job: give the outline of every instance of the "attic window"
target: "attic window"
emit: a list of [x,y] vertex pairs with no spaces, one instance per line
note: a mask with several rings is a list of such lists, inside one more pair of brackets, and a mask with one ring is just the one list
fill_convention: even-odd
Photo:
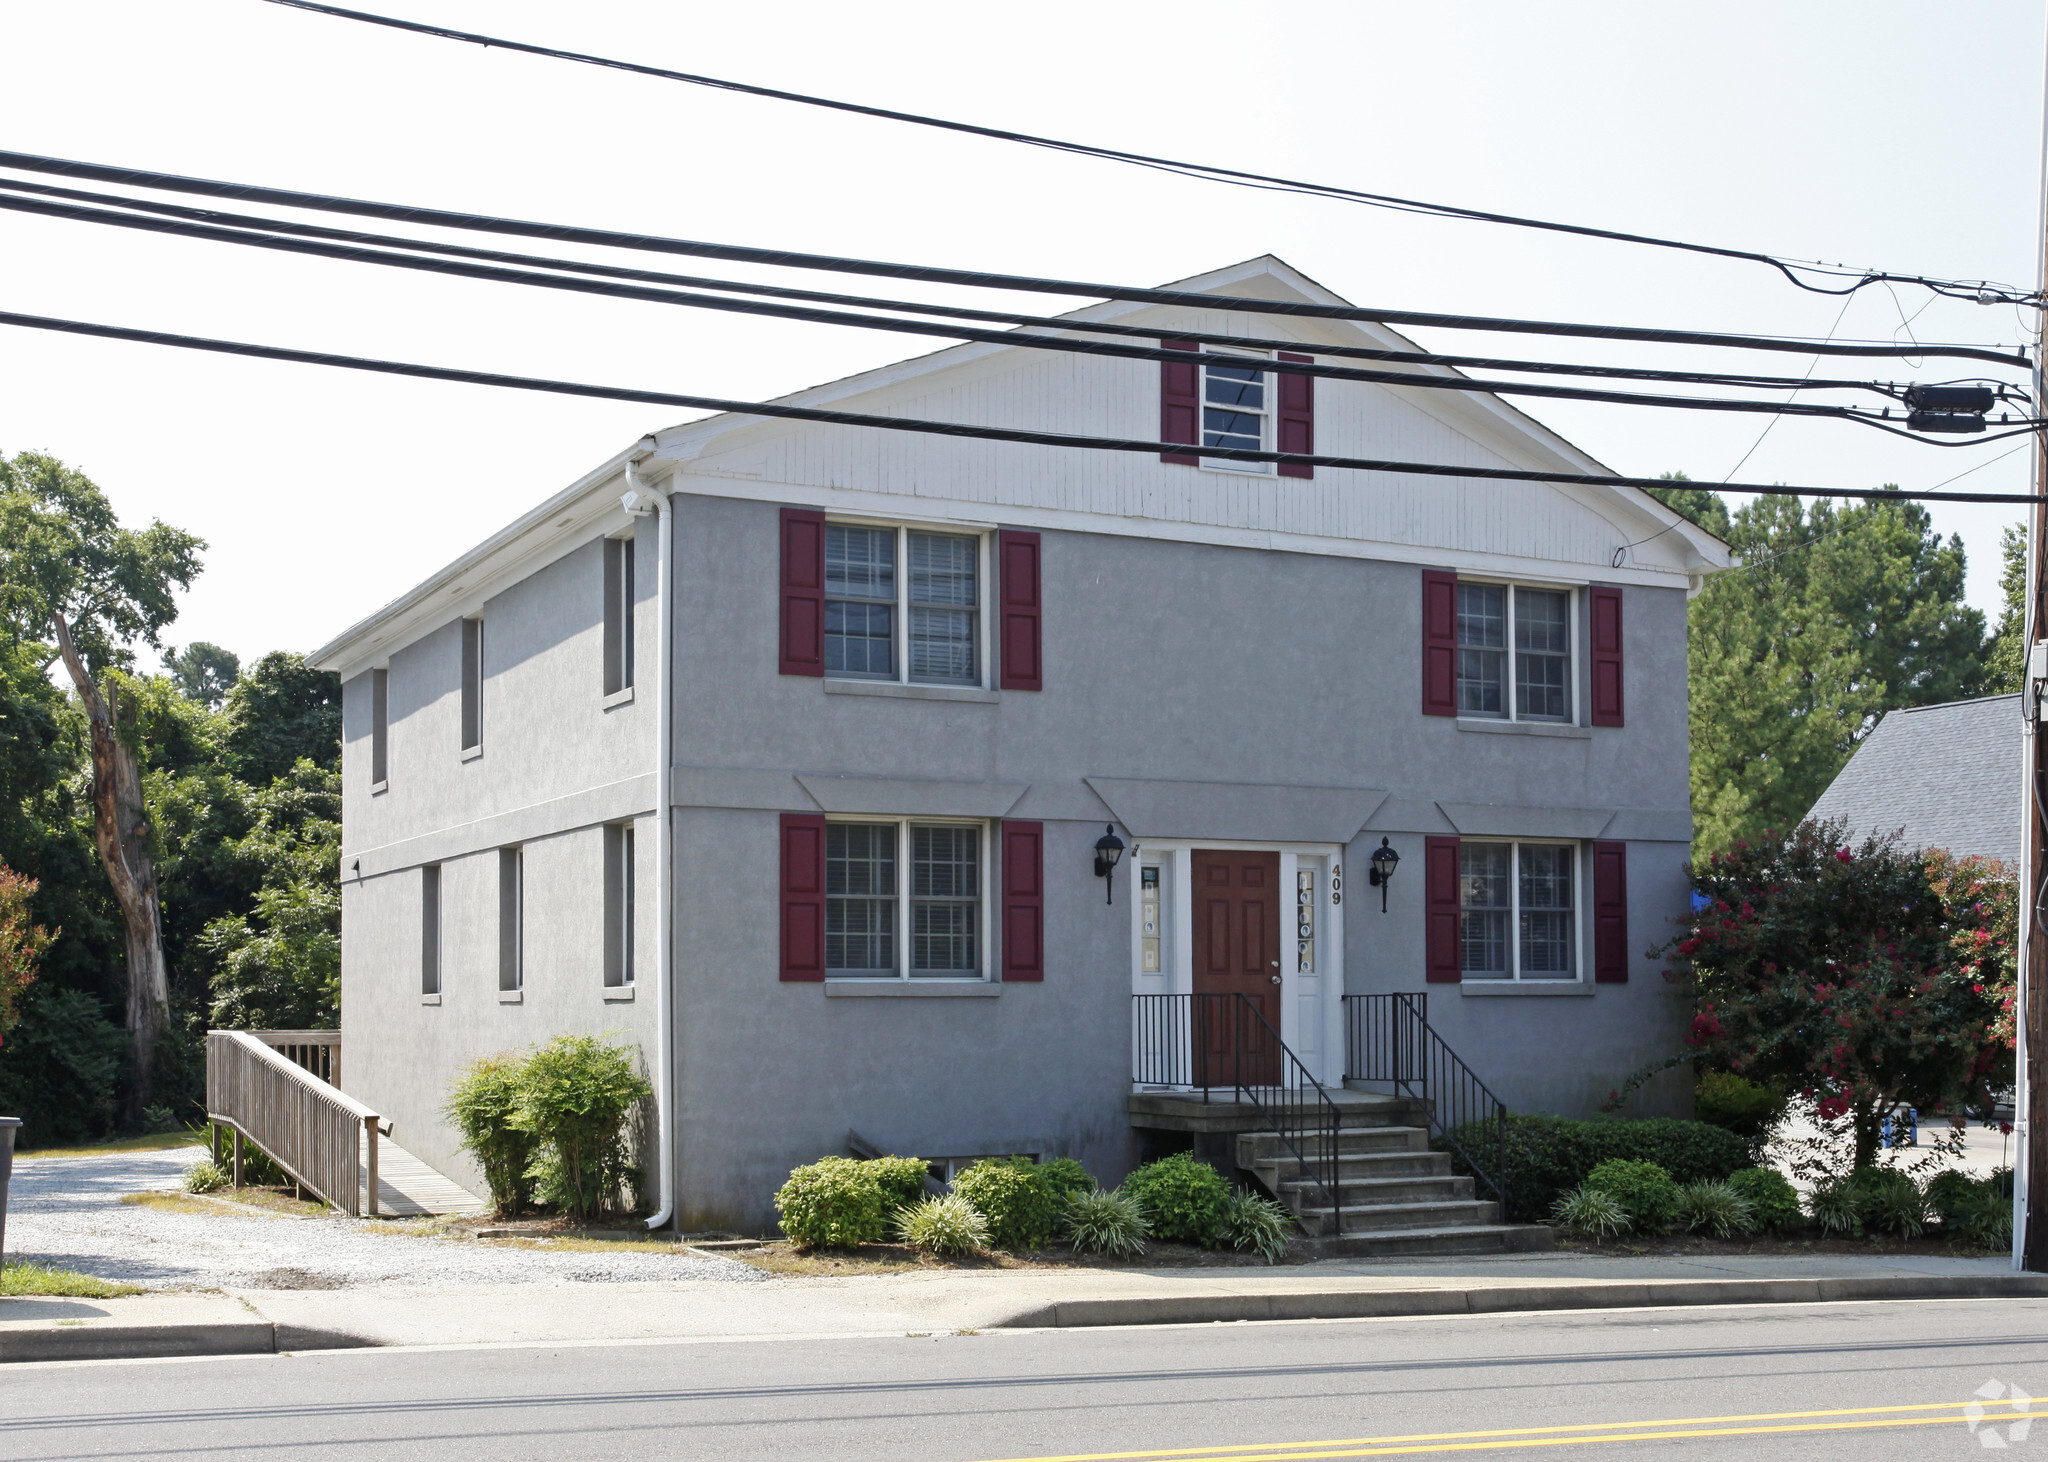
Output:
[[[1202,446],[1258,450],[1271,450],[1271,406],[1268,373],[1249,361],[1244,365],[1205,365],[1202,369]],[[1272,464],[1205,458],[1200,465],[1214,469],[1270,474]]]

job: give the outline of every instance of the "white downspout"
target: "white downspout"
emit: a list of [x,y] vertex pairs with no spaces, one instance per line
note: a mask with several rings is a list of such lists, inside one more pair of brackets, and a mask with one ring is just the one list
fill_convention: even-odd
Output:
[[621,501],[634,516],[655,515],[657,534],[657,625],[655,665],[655,911],[657,1059],[656,1085],[660,1207],[645,1223],[651,1232],[671,1223],[676,1207],[674,1132],[673,947],[672,812],[670,798],[673,705],[671,681],[674,586],[671,511],[667,491],[644,483],[637,465],[653,454],[654,440],[648,436],[640,441],[624,470],[627,489]]

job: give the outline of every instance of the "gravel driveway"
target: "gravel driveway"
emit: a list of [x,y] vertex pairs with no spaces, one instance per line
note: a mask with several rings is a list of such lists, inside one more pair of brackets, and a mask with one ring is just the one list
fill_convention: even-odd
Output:
[[206,1154],[197,1147],[78,1158],[23,1158],[14,1165],[6,1230],[7,1253],[111,1279],[167,1289],[236,1288],[277,1289],[335,1288],[377,1284],[615,1283],[678,1280],[760,1282],[770,1277],[739,1262],[671,1254],[513,1250],[468,1240],[407,1236],[386,1223],[335,1216],[308,1218],[175,1213],[119,1203],[121,1195],[146,1190],[177,1190],[184,1169]]

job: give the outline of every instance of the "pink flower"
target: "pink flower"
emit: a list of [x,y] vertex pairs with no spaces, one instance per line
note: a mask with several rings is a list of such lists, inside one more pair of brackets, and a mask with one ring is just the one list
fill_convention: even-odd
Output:
[[1853,856],[1850,850],[1846,846],[1836,852],[1835,856],[1837,860],[1843,863],[1848,863],[1853,861]]

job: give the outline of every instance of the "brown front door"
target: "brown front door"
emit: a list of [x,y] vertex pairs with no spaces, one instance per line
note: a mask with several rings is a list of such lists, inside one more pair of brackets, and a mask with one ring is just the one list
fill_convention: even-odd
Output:
[[1198,1084],[1271,1084],[1278,1080],[1277,1032],[1280,1026],[1280,902],[1278,853],[1196,850],[1192,854],[1193,916],[1193,1015],[1198,1056],[1196,1078]]

